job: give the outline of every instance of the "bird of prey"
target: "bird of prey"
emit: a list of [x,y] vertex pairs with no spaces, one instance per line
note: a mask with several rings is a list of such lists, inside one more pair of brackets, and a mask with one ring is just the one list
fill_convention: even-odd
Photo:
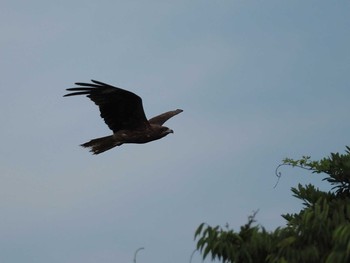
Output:
[[83,83],[79,82],[75,84],[81,87],[68,88],[67,91],[73,91],[63,96],[85,95],[89,98],[99,107],[100,115],[108,126],[114,133],[109,136],[93,139],[80,146],[89,148],[93,154],[99,154],[117,146],[127,143],[134,143],[141,144],[160,139],[173,132],[173,130],[163,125],[167,120],[183,111],[180,109],[166,112],[147,120],[143,107],[142,100],[139,96],[129,91],[91,79],[92,83]]

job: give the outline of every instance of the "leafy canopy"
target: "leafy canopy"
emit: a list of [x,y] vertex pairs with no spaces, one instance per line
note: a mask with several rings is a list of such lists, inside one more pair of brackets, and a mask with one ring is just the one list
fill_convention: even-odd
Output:
[[209,254],[213,260],[218,259],[223,262],[242,263],[252,262],[257,263],[292,263],[302,262],[315,263],[350,262],[350,148],[346,147],[346,154],[333,153],[329,156],[318,161],[312,161],[310,156],[304,156],[298,160],[288,158],[284,159],[282,164],[277,167],[276,174],[280,177],[282,173],[278,173],[278,168],[285,165],[302,168],[326,176],[323,180],[329,182],[332,187],[331,191],[327,192],[322,191],[310,184],[304,186],[300,184],[291,189],[293,196],[303,201],[303,207],[299,213],[281,215],[287,222],[286,226],[270,232],[266,231],[264,227],[254,224],[255,213],[248,217],[248,222],[236,232],[227,225],[224,229],[219,226],[212,227],[203,222],[194,233],[197,240],[197,248],[201,253],[204,260]]

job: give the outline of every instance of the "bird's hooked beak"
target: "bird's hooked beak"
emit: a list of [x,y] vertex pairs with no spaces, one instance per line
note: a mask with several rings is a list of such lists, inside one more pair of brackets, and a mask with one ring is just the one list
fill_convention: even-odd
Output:
[[167,132],[169,133],[173,133],[175,132],[171,129],[168,129]]

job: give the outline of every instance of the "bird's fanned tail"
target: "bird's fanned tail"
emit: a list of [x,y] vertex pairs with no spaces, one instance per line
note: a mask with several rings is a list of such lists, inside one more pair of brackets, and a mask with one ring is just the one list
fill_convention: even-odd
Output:
[[119,146],[123,143],[117,142],[112,135],[109,136],[103,137],[94,139],[80,145],[83,147],[87,148],[91,148],[90,151],[91,152],[96,155],[106,151],[117,146]]

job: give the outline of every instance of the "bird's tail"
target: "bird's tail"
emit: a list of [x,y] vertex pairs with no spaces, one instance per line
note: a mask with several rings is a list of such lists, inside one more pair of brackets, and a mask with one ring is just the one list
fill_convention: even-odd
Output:
[[96,155],[106,151],[116,146],[118,146],[122,144],[122,143],[116,141],[112,134],[111,136],[109,136],[98,138],[91,140],[90,141],[83,144],[81,144],[81,146],[87,148],[91,148],[90,150],[93,154],[97,154]]

